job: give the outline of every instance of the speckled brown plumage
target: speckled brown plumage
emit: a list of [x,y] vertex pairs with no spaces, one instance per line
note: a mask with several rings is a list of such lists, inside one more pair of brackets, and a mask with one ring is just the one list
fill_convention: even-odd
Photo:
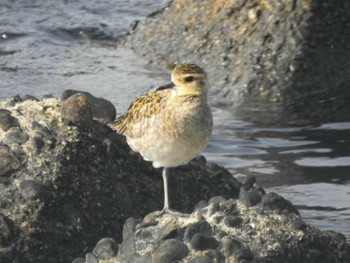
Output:
[[152,162],[154,167],[163,167],[163,173],[165,196],[164,209],[168,209],[167,192],[167,181],[166,168],[181,165],[186,163],[201,153],[206,146],[210,138],[213,124],[210,108],[207,102],[207,95],[206,74],[201,68],[193,64],[181,64],[174,67],[171,76],[172,83],[149,91],[141,95],[133,101],[126,112],[116,120],[110,124],[110,127],[127,138],[127,142],[132,150],[140,153],[145,160]]

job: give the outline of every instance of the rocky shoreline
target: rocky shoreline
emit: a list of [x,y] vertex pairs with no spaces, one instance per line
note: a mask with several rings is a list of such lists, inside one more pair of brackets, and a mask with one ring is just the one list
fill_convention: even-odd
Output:
[[163,195],[161,173],[126,146],[125,139],[112,131],[104,124],[115,118],[115,111],[111,103],[106,100],[96,98],[90,94],[66,91],[60,100],[50,97],[39,100],[31,96],[15,96],[0,102],[0,262],[171,262],[175,260],[182,262],[290,262],[297,258],[299,262],[350,262],[350,247],[343,235],[330,231],[321,231],[304,223],[292,203],[273,193],[266,194],[262,188],[255,184],[254,178],[248,178],[241,184],[224,168],[212,163],[207,163],[204,157],[199,157],[188,164],[171,170],[170,183],[170,199],[175,210],[190,213],[189,217],[181,218],[155,212],[161,208]]
[[[121,42],[126,46],[133,49],[136,53],[148,59],[150,63],[156,63],[168,66],[174,63],[192,62],[202,66],[210,76],[213,98],[212,105],[231,109],[242,117],[258,123],[274,124],[283,122],[303,124],[308,123],[333,122],[349,120],[350,107],[348,102],[350,98],[349,85],[350,35],[342,33],[349,31],[350,10],[348,1],[314,0],[286,1],[288,0],[258,1],[230,0],[226,1],[216,0],[202,1],[173,0],[166,7],[151,14],[146,20],[134,22],[130,28],[130,32]],[[258,109],[260,113],[258,119],[252,111]],[[264,118],[259,117],[265,113]]]

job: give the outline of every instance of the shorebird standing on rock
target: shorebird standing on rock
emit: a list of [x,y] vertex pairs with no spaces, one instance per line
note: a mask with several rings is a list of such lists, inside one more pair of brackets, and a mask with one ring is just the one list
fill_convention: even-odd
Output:
[[109,125],[113,129],[118,133],[126,136],[127,142],[133,151],[140,153],[143,158],[147,161],[151,161],[155,168],[163,167],[164,199],[164,207],[162,212],[174,212],[169,208],[168,187],[168,168],[185,164],[200,154],[207,145],[211,135],[213,123],[211,111],[207,101],[207,94],[208,90],[206,74],[201,68],[193,64],[179,64],[174,67],[171,76],[171,83],[149,91],[136,98],[131,104],[125,113]]

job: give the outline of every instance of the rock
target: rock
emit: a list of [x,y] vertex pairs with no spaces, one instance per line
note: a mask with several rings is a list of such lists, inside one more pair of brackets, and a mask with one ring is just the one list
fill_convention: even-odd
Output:
[[160,245],[155,250],[152,254],[152,263],[170,263],[176,261],[178,261],[186,257],[189,252],[187,247],[182,241],[174,239],[170,239],[166,240]]
[[[350,59],[350,36],[342,33],[347,31],[349,14],[347,1],[320,1],[316,0],[286,1],[257,1],[253,4],[249,1],[225,1],[211,0],[207,1],[195,0],[189,3],[185,1],[172,1],[169,5],[132,28],[122,41],[126,47],[132,48],[136,53],[155,63],[168,67],[177,62],[189,62],[199,64],[208,74],[212,84],[210,92],[216,95],[212,102],[216,105],[234,108],[236,115],[255,122],[272,124],[290,121],[304,123],[336,122],[342,120],[349,120],[350,101],[349,79],[350,67],[344,67]],[[264,115],[250,113],[252,108],[268,113]]]
[[106,260],[110,259],[117,254],[118,246],[114,239],[110,238],[103,238],[98,242],[93,250],[93,253],[100,259]]
[[114,120],[116,116],[116,112],[115,108],[112,103],[107,100],[103,98],[98,98],[94,97],[91,93],[87,92],[79,91],[69,89],[64,91],[61,97],[62,101],[66,100],[72,96],[78,93],[84,94],[86,97],[90,108],[92,113],[93,119],[97,120],[104,124],[108,123]]
[[85,257],[85,259],[86,263],[98,263],[98,258],[92,253],[87,253]]
[[[322,262],[346,262],[350,257],[350,246],[344,238],[325,231],[321,231],[308,225],[302,229],[296,229],[295,224],[301,220],[298,215],[291,213],[286,216],[270,209],[265,209],[261,203],[249,208],[239,201],[216,197],[214,202],[207,202],[207,206],[197,206],[194,212],[185,217],[179,217],[173,214],[150,213],[143,220],[143,227],[128,235],[126,239],[122,242],[117,256],[112,259],[116,262],[221,262],[265,262],[268,258],[268,262],[308,262],[310,258]],[[177,237],[159,241],[163,232],[168,228],[171,223],[173,231],[186,229],[184,235],[174,235]],[[221,209],[217,210],[213,215],[210,211],[210,206],[218,205]],[[231,204],[236,204],[236,210],[225,210]],[[139,257],[138,255],[152,255],[152,259]],[[226,219],[217,222],[215,218],[219,216]],[[134,225],[133,220],[128,219],[128,225]],[[241,227],[230,227],[231,223],[234,226],[238,225]],[[157,222],[151,224],[147,222]]]
[[6,146],[1,146],[0,144],[0,176],[6,176],[8,175],[15,170],[19,168],[19,165],[10,149]]
[[19,185],[19,190],[24,199],[34,199],[38,198],[43,195],[44,191],[44,188],[42,184],[36,180],[30,179],[24,179],[26,180],[22,180]]
[[2,131],[7,131],[9,128],[18,126],[18,120],[12,116],[10,111],[4,109],[0,109],[0,129],[4,130]]
[[212,261],[210,257],[206,256],[201,256],[199,257],[198,257],[194,259],[191,260],[190,263],[212,263]]
[[85,259],[83,258],[77,258],[73,260],[72,263],[85,263]]
[[72,124],[76,125],[80,127],[87,127],[90,123],[92,119],[92,113],[87,98],[84,94],[78,93],[74,95],[73,95],[66,100],[62,102],[61,111],[62,118],[64,122],[68,124]]
[[251,207],[256,205],[257,204],[261,201],[261,196],[259,192],[254,190],[250,191],[248,191],[243,187],[242,187],[239,194],[239,200],[244,203],[247,207]]
[[269,209],[280,212],[286,211],[290,213],[293,213],[299,215],[299,213],[296,208],[295,208],[291,202],[285,199],[281,196],[275,193],[272,192],[267,194],[262,198],[262,204],[264,208]]
[[6,133],[3,139],[3,142],[8,145],[13,144],[22,144],[29,140],[29,136],[18,127],[14,127],[14,128],[9,129]]
[[219,244],[218,243],[215,238],[214,238],[210,236],[199,233],[196,233],[191,240],[190,243],[193,249],[202,251],[204,250],[213,249],[217,248]]
[[[174,210],[191,213],[188,218],[180,218],[153,211],[162,209],[163,201],[161,169],[154,169],[150,163],[145,161],[138,154],[132,154],[124,139],[112,131],[105,125],[88,118],[84,129],[63,119],[61,102],[54,98],[46,98],[39,101],[29,100],[11,103],[7,100],[0,102],[0,108],[10,111],[12,116],[21,116],[18,120],[19,126],[28,135],[28,141],[21,145],[16,143],[9,146],[0,145],[0,158],[0,163],[2,175],[0,179],[0,196],[1,214],[11,218],[8,225],[14,234],[6,235],[5,247],[0,249],[0,262],[69,262],[92,250],[98,240],[104,237],[115,237],[115,243],[121,242],[117,253],[116,249],[106,249],[108,257],[115,254],[110,260],[121,260],[118,262],[151,262],[155,250],[170,240],[186,246],[189,251],[182,260],[188,262],[199,256],[190,243],[196,234],[212,237],[219,243],[215,249],[205,250],[206,254],[212,261],[223,262],[225,244],[239,236],[243,247],[251,251],[253,259],[259,262],[267,253],[271,258],[271,262],[284,262],[287,257],[292,258],[299,262],[307,261],[307,253],[311,255],[310,249],[318,248],[323,254],[323,258],[329,262],[349,262],[349,244],[337,235],[319,230],[308,225],[300,226],[300,217],[293,213],[286,214],[266,208],[260,203],[247,209],[237,198],[241,184],[224,168],[214,164],[205,163],[202,158],[183,166],[171,169],[168,185],[176,187],[176,191],[170,187],[170,199]],[[40,198],[23,198],[27,190],[18,190],[22,181],[27,180],[29,176],[41,185],[32,195],[30,189],[28,196],[40,196]],[[234,216],[242,218],[242,225],[237,228],[227,227],[224,222],[226,216]],[[192,224],[206,225],[193,235],[188,231],[184,240],[186,230]],[[41,138],[46,144],[38,151],[33,142],[35,137]],[[75,102],[74,95],[62,103],[72,99],[71,103],[79,108],[79,98]],[[122,231],[125,220],[130,217],[141,218],[151,212],[142,220],[130,218]],[[11,167],[5,174],[3,168]],[[202,201],[195,212],[194,207]],[[233,254],[227,260],[234,260]],[[213,196],[219,196],[208,202]],[[11,127],[7,132],[18,127]],[[1,137],[6,133],[1,130]]]
[[212,230],[211,225],[207,222],[203,220],[189,225],[188,226],[185,231],[184,236],[184,240],[187,242],[191,241],[195,234],[199,233],[210,236],[212,234]]
[[236,228],[241,226],[243,220],[241,220],[243,219],[237,216],[226,216],[224,219],[224,224],[228,227],[232,227]]
[[22,101],[31,100],[35,101],[39,101],[39,99],[31,95],[28,94],[24,95],[23,96],[21,95],[20,97]]
[[31,140],[33,147],[36,152],[36,153],[40,153],[42,149],[45,145],[45,143],[44,141],[41,137],[37,136],[36,136],[31,139]]
[[0,214],[0,247],[4,248],[5,247],[9,245],[15,238],[15,228],[13,223],[9,218],[2,214]]

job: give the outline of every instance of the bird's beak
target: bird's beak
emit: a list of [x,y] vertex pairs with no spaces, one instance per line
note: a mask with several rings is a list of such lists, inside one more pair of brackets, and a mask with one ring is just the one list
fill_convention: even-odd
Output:
[[157,92],[159,90],[170,89],[176,86],[175,85],[173,82],[170,82],[170,83],[163,85],[157,88]]

